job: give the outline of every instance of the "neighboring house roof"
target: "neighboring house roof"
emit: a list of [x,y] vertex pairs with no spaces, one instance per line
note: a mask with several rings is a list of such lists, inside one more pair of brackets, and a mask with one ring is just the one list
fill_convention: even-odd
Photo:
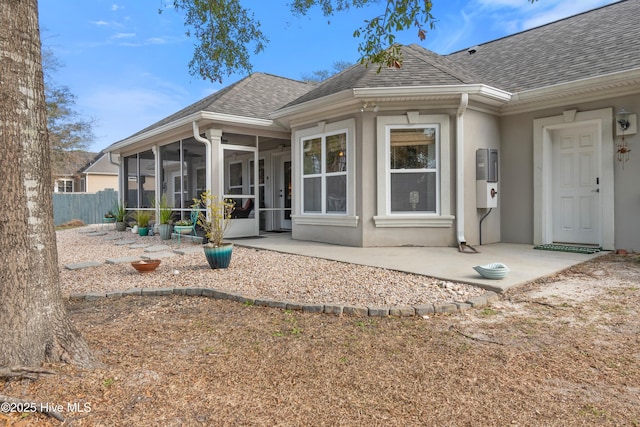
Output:
[[108,154],[104,153],[101,153],[91,161],[81,172],[87,174],[115,175],[118,175],[119,170],[118,166],[110,162],[109,159]]
[[312,88],[314,84],[298,81],[265,73],[254,73],[249,76],[204,98],[134,134],[130,138],[196,113],[203,111],[253,118],[270,120],[270,113],[302,95]]
[[358,88],[369,88],[452,85],[483,83],[483,79],[466,70],[447,58],[414,44],[406,46],[400,46],[403,57],[403,63],[401,68],[380,67],[375,64],[357,64],[329,78],[307,93],[285,106],[288,107],[351,89]]
[[638,49],[638,17],[640,13],[640,0],[625,0],[570,17],[474,47],[476,53],[470,54],[468,49],[450,54],[447,58],[468,70],[483,77],[492,86],[512,92],[534,89],[639,68],[640,64],[640,49]]
[[52,167],[52,172],[53,176],[72,176],[76,175],[98,156],[98,153],[77,150],[75,151],[51,151]]

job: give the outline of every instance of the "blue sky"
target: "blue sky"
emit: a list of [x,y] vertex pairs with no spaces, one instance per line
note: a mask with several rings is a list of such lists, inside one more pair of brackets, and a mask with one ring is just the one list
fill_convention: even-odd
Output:
[[[89,149],[98,151],[115,142],[244,77],[240,75],[228,76],[221,84],[208,82],[189,74],[187,64],[191,58],[194,42],[186,37],[182,17],[170,8],[160,15],[158,9],[166,0],[147,1],[133,0],[40,0],[39,5],[43,44],[52,50],[63,66],[54,76],[56,84],[68,86],[76,98],[76,109],[83,117],[94,119],[96,140]],[[316,11],[305,17],[292,17],[287,7],[288,0],[245,0],[244,4],[253,10],[270,42],[262,53],[253,57],[253,70],[300,80],[318,70],[328,70],[335,61],[357,62],[357,41],[351,34],[366,19],[376,15],[374,7],[332,17],[330,23]],[[540,0],[533,4],[526,0],[434,0],[433,14],[437,21],[435,30],[429,31],[425,41],[420,42],[414,30],[398,35],[398,42],[405,44],[416,43],[441,54],[446,54],[547,23],[610,3],[617,0]]]

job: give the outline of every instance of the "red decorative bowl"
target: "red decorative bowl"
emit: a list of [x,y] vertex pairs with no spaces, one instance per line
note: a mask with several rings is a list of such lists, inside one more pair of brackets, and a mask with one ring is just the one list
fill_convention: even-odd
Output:
[[143,273],[151,272],[157,268],[160,264],[162,260],[156,259],[152,259],[150,260],[144,260],[131,262],[131,264],[138,272]]

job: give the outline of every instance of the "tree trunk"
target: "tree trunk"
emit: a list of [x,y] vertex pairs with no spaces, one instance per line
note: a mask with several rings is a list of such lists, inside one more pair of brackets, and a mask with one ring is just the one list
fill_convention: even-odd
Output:
[[85,341],[69,321],[63,301],[60,285],[51,193],[52,189],[40,42],[37,0],[1,0],[0,5],[0,181],[4,187],[0,190],[0,263],[0,366],[38,366],[47,361],[63,361],[90,368],[96,362]]

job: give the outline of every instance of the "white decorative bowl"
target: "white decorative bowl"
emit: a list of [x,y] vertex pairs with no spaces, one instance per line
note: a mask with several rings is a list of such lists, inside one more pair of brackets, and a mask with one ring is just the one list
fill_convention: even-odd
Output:
[[479,273],[483,277],[489,279],[503,279],[510,271],[508,267],[504,264],[500,263],[492,263],[482,266],[474,266],[473,269]]

